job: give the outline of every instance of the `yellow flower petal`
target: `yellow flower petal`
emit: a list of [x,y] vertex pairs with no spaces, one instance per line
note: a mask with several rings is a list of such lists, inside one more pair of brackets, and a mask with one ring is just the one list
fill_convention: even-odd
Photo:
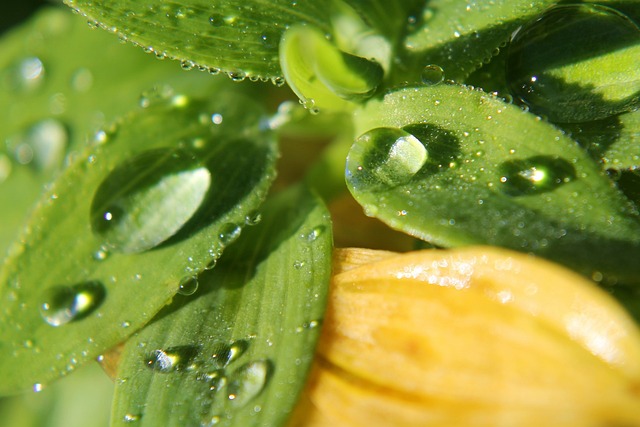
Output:
[[337,265],[332,285],[329,308],[313,373],[306,391],[307,406],[298,411],[291,425],[298,426],[576,426],[640,426],[640,331],[619,305],[605,293],[583,278],[554,264],[525,255],[495,248],[470,248],[447,251],[429,250],[393,256],[383,252],[377,261],[375,254],[338,253],[335,260],[348,260],[346,269]]

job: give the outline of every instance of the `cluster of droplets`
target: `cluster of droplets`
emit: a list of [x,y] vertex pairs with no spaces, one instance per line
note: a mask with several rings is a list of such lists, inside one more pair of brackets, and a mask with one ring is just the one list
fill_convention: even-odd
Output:
[[[250,340],[236,340],[229,343],[216,343],[204,350],[202,346],[185,345],[160,348],[144,353],[142,362],[146,368],[158,374],[174,375],[181,372],[192,376],[195,380],[204,386],[204,397],[200,406],[202,425],[213,425],[230,416],[230,409],[246,406],[263,392],[274,369],[273,363],[266,359],[255,359],[241,363],[250,346]],[[133,422],[140,420],[143,416],[142,411],[129,411],[123,417],[124,421]]]

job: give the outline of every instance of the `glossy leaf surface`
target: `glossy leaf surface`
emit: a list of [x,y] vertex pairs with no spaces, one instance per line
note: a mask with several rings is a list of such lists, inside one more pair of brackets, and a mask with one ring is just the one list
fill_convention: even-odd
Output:
[[113,412],[113,425],[125,425],[134,418],[142,426],[220,425],[225,426],[282,425],[288,417],[304,384],[314,352],[324,314],[331,264],[331,233],[328,213],[320,201],[304,189],[296,188],[272,198],[261,211],[259,224],[245,230],[238,242],[227,250],[214,269],[199,275],[199,289],[191,296],[179,296],[148,326],[129,340],[122,353]]

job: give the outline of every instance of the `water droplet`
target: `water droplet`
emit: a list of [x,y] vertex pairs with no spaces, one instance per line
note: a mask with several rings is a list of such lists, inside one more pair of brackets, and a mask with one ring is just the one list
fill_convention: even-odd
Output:
[[500,165],[501,176],[500,180],[501,184],[500,187],[502,191],[511,196],[517,196],[534,194],[551,191],[566,183],[571,181],[576,178],[576,172],[574,166],[568,161],[561,158],[548,156],[535,156],[529,158],[509,161],[505,162]]
[[139,421],[141,419],[141,415],[140,415],[128,413],[124,415],[123,420],[126,423],[131,423]]
[[267,382],[272,366],[267,360],[256,360],[248,363],[237,369],[232,375],[227,389],[228,393],[228,398],[234,406],[243,406],[250,402],[255,397],[261,393]]
[[93,258],[97,261],[102,261],[108,258],[109,254],[108,248],[101,246],[98,250],[93,253]]
[[157,372],[166,373],[182,370],[188,367],[199,352],[199,346],[177,346],[164,349],[157,349],[147,355],[144,361],[147,367]]
[[13,151],[16,160],[21,164],[29,164],[38,170],[49,171],[59,168],[63,163],[69,139],[68,131],[65,125],[56,119],[45,119],[29,127],[25,132],[9,137],[6,143],[9,149]]
[[423,84],[428,85],[436,85],[444,81],[444,71],[441,66],[436,65],[432,64],[424,67],[421,74],[421,79]]
[[303,261],[296,260],[293,264],[294,269],[299,270],[303,268],[305,264]]
[[250,226],[254,226],[258,224],[259,224],[262,219],[261,213],[258,211],[253,211],[248,213],[245,217],[245,225]]
[[209,17],[209,23],[214,27],[220,27],[224,25],[225,25],[225,20],[223,16],[218,14],[214,14]]
[[249,343],[245,340],[238,340],[229,345],[225,344],[221,344],[216,347],[211,356],[212,359],[217,367],[224,368],[240,358],[249,347]]
[[184,70],[191,70],[195,67],[195,63],[193,61],[189,60],[184,60],[182,61],[181,62],[181,68]]
[[5,70],[3,77],[0,82],[3,82],[8,90],[20,92],[32,91],[41,86],[45,79],[45,68],[39,57],[28,57],[20,60]]
[[106,291],[104,287],[100,282],[94,281],[90,281],[70,286],[54,286],[46,291],[40,307],[40,311],[43,318],[49,325],[56,327],[66,324],[72,321],[83,319],[93,312],[104,300],[106,295]]
[[223,246],[227,246],[237,239],[240,235],[242,230],[237,224],[227,223],[222,226],[218,235],[220,242]]
[[41,392],[44,388],[43,384],[39,383],[35,383],[34,385],[33,383],[33,391],[37,393]]
[[126,253],[133,253],[145,251],[159,245],[180,230],[196,212],[203,202],[211,184],[211,175],[208,169],[200,165],[192,155],[183,150],[157,149],[142,153],[113,170],[99,187],[92,202],[91,211],[91,223],[93,231],[104,239],[104,244],[112,249]]
[[168,85],[158,85],[148,90],[143,92],[140,97],[139,101],[139,105],[143,108],[147,108],[153,105],[167,100],[174,95],[174,91],[172,87]]
[[612,8],[598,5],[572,4],[553,7],[514,33],[509,49],[507,63],[507,78],[512,92],[529,105],[533,112],[547,116],[553,122],[584,122],[605,118],[640,106],[637,61],[630,61],[630,57],[637,57],[640,44],[640,29],[631,19]]
[[376,128],[365,133],[358,138],[347,160],[347,179],[352,185],[373,187],[381,183],[386,186],[393,186],[405,184],[425,165],[428,156],[426,147],[420,140],[410,133],[398,128]]
[[317,226],[307,233],[302,235],[301,237],[303,237],[306,241],[310,243],[314,242],[323,234],[325,230],[325,226]]
[[194,294],[197,290],[199,285],[198,280],[196,276],[188,277],[182,279],[179,285],[178,293],[182,295],[189,296]]

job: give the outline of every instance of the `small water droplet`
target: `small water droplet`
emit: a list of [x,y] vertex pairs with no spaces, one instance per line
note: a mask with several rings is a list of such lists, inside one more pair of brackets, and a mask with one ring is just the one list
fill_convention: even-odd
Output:
[[181,68],[184,70],[191,70],[195,67],[195,63],[193,61],[189,60],[184,60],[182,61],[181,62]]
[[223,246],[227,246],[237,239],[240,235],[242,230],[237,224],[227,223],[221,227],[220,231],[218,235],[220,242]]
[[258,211],[253,211],[248,213],[245,217],[245,225],[250,226],[254,226],[258,224],[259,224],[262,219],[262,214]]
[[635,50],[640,42],[640,29],[631,19],[614,9],[594,4],[569,4],[553,7],[516,31],[512,37],[507,60],[507,78],[512,92],[527,104],[534,113],[544,115],[553,122],[584,122],[605,118],[640,106],[637,85],[632,83],[638,80],[637,62],[625,60],[628,55],[638,55]]
[[106,291],[104,287],[100,282],[94,281],[90,281],[70,286],[54,286],[46,291],[40,307],[40,311],[43,318],[49,325],[57,327],[73,321],[79,320],[84,318],[93,312],[104,300],[106,295]]
[[220,27],[226,24],[223,16],[219,14],[214,14],[209,17],[209,24],[213,26],[214,27]]
[[421,80],[423,84],[432,86],[440,83],[444,81],[445,74],[443,69],[438,65],[431,64],[424,67],[421,74]]
[[0,82],[3,82],[8,90],[19,92],[25,92],[32,91],[40,87],[45,80],[45,68],[40,58],[32,56],[20,60],[5,70],[3,77]]
[[168,85],[157,85],[150,89],[143,92],[140,97],[139,101],[139,105],[143,108],[147,108],[153,105],[167,100],[174,96],[174,91],[172,87]]
[[303,237],[306,241],[310,243],[314,242],[323,234],[325,230],[325,226],[317,226],[307,233],[302,235],[301,237]]
[[200,347],[188,345],[190,346],[177,346],[164,349],[157,349],[147,355],[144,361],[146,366],[156,372],[166,373],[183,370],[189,366],[191,362],[197,355]]
[[305,264],[303,261],[296,260],[293,264],[294,269],[299,270],[303,268]]
[[200,165],[193,155],[181,150],[157,149],[145,152],[124,163],[112,171],[98,188],[91,205],[91,223],[93,231],[104,240],[104,245],[114,250],[125,253],[133,253],[145,251],[158,245],[179,231],[196,212],[204,200],[211,184],[211,175],[208,169]]
[[530,158],[507,161],[500,165],[501,176],[500,180],[501,184],[500,189],[507,194],[513,196],[517,196],[534,194],[551,191],[566,183],[570,182],[576,178],[576,172],[574,166],[568,161],[561,158],[548,156],[535,156]]
[[128,413],[124,415],[123,420],[126,423],[131,423],[139,421],[141,419],[141,415],[140,415]]
[[39,383],[35,383],[33,386],[33,391],[37,393],[41,392],[44,388],[43,384]]
[[69,139],[69,135],[66,126],[58,120],[54,119],[46,119],[32,125],[24,132],[8,138],[7,143],[8,148],[14,152],[15,159],[21,164],[29,164],[38,170],[49,171],[59,168],[63,163]]
[[178,293],[182,295],[189,296],[194,294],[197,290],[199,285],[198,280],[196,275],[191,277],[186,277],[182,279],[179,285]]
[[93,253],[93,258],[97,261],[103,261],[109,257],[109,252],[107,247],[101,246],[98,250]]
[[227,389],[228,393],[228,398],[234,406],[244,406],[248,403],[255,397],[261,393],[267,382],[272,366],[270,362],[265,360],[256,360],[248,363],[237,369],[232,375]]
[[249,347],[249,343],[245,340],[235,340],[231,345],[221,344],[216,347],[211,356],[212,359],[217,367],[224,368],[240,358]]

